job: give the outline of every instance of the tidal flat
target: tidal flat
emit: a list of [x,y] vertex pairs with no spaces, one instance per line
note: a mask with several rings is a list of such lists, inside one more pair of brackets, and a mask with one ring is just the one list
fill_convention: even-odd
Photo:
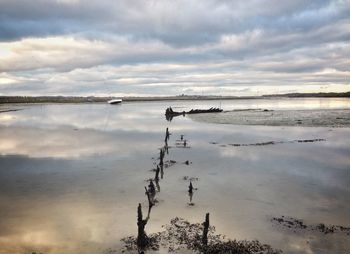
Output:
[[[218,233],[235,240],[257,240],[285,253],[347,253],[350,249],[350,236],[346,230],[322,231],[322,224],[327,228],[350,228],[350,128],[349,124],[350,98],[297,98],[293,99],[265,99],[253,100],[129,102],[114,106],[102,103],[79,104],[14,104],[1,106],[0,123],[0,253],[40,253],[45,254],[108,253],[135,252],[127,250],[121,239],[137,235],[137,208],[139,203],[147,210],[148,203],[144,188],[154,176],[154,171],[159,161],[159,149],[163,147],[165,131],[168,127],[171,134],[168,143],[169,150],[165,157],[164,175],[159,181],[156,196],[157,202],[153,207],[145,229],[148,234],[160,232],[176,217],[180,217],[192,223],[202,223],[206,213],[210,213],[210,222]],[[165,109],[170,106],[177,111],[199,108],[221,107],[228,112],[209,115],[178,116],[167,122],[164,115]],[[262,120],[261,114],[282,113],[294,124],[272,124]],[[145,253],[168,253],[169,249],[161,246],[159,250]],[[195,190],[190,200],[188,187],[191,180]],[[184,248],[175,253],[193,253]],[[289,225],[289,221],[308,228]],[[258,112],[259,116],[243,115]],[[316,142],[297,142],[307,140]]]

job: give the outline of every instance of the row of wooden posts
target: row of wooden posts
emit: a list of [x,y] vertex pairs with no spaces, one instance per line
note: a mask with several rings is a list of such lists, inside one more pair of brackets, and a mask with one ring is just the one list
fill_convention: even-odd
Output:
[[[137,211],[137,221],[138,231],[137,242],[137,246],[141,254],[145,248],[149,245],[149,239],[145,231],[145,227],[150,217],[151,210],[155,203],[156,188],[154,184],[152,178],[149,182],[148,187],[145,187],[145,193],[147,197],[148,203],[148,208],[147,217],[143,218],[142,208],[141,203],[138,204]],[[171,134],[168,128],[166,128],[165,138],[164,140],[165,144],[160,150],[159,158],[159,162],[156,168],[155,173],[154,181],[156,184],[158,191],[160,191],[159,180],[159,174],[161,174],[161,179],[163,179],[164,170],[164,163],[165,153],[169,154],[169,150],[168,143]],[[204,226],[202,238],[202,244],[207,246],[208,241],[208,237],[207,237],[209,229],[209,213],[207,213],[203,225]],[[188,191],[191,197],[194,189],[191,180]],[[181,140],[183,140],[183,135],[181,135]],[[184,142],[184,148],[186,145],[185,140]]]

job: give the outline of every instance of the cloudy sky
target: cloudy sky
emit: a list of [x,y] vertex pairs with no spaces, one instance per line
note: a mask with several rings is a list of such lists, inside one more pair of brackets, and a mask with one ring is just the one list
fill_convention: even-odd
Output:
[[295,0],[291,1],[271,0],[248,0],[240,1],[218,0],[129,0],[121,1],[99,0],[0,0],[0,95],[93,95],[97,96],[148,95],[206,94],[227,95],[255,95],[292,92],[341,92],[350,90],[350,0]]

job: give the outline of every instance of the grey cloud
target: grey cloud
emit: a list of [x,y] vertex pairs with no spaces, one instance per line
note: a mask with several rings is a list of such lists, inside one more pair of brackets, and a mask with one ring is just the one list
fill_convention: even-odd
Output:
[[274,0],[264,1],[251,0],[242,2],[234,1],[185,1],[181,0],[175,1],[103,1],[53,1],[38,0],[30,2],[23,0],[19,1],[2,1],[0,5],[1,39],[13,39],[31,36],[42,36],[72,33],[87,33],[91,36],[96,31],[103,31],[112,34],[128,35],[135,38],[151,38],[163,41],[168,44],[178,46],[212,42],[218,40],[223,33],[239,33],[257,28],[264,28],[271,30],[290,31],[332,23],[349,13],[349,9],[343,1],[316,1],[309,3],[302,1],[283,2]]

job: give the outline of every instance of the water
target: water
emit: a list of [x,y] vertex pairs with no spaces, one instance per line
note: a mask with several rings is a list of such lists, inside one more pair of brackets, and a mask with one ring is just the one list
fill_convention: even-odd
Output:
[[[144,193],[145,180],[154,176],[151,170],[164,142],[165,128],[169,127],[171,133],[169,154],[165,157],[179,162],[166,169],[157,196],[159,203],[152,209],[151,218],[146,227],[148,233],[162,230],[161,226],[169,222],[172,217],[179,216],[194,222],[203,222],[206,211],[211,213],[211,224],[216,226],[217,232],[238,239],[257,239],[287,253],[345,253],[350,249],[349,236],[338,234],[325,235],[315,232],[297,232],[279,227],[271,223],[271,217],[284,215],[302,219],[309,224],[321,223],[350,226],[350,146],[349,142],[350,128],[245,126],[196,122],[186,117],[178,117],[169,122],[165,120],[164,111],[167,106],[183,110],[194,108],[218,107],[221,101],[207,101],[181,102],[149,102],[127,103],[114,106],[103,104],[79,104],[5,105],[6,108],[23,110],[0,113],[0,253],[104,253],[110,250],[120,251],[122,237],[136,234],[136,209],[139,202],[147,208],[147,199]],[[223,109],[256,108],[283,109],[350,109],[350,102],[346,99],[301,99],[275,100],[240,100],[221,102]],[[232,143],[254,143],[268,141],[284,141],[321,138],[327,141],[310,143],[286,143],[268,146],[233,147],[226,145]],[[189,182],[182,180],[184,176],[200,178],[192,184],[198,189],[193,196],[194,206],[188,206],[189,199],[187,189]],[[190,148],[175,147],[175,140],[180,138],[180,134],[184,134]],[[190,165],[181,164],[187,160],[192,161]]]

